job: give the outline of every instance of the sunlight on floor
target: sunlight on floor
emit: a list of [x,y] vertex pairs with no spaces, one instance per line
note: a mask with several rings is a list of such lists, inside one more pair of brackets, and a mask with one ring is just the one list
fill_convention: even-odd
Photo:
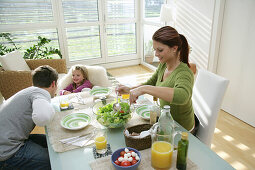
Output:
[[250,149],[250,148],[245,145],[241,143],[240,143],[237,145],[235,146],[244,151],[246,151]]
[[214,133],[217,134],[221,132],[222,131],[217,128],[216,127]]
[[216,152],[221,158],[226,159],[230,157],[230,155],[223,151],[218,151],[220,152]]
[[116,78],[121,84],[133,86],[138,85],[144,82],[151,77],[152,73],[147,73],[145,74],[135,74],[126,76],[116,77]]
[[[234,168],[239,170],[254,169],[255,161],[254,144],[251,139],[249,138],[254,137],[255,133],[254,132],[254,128],[244,123],[225,112],[224,111],[220,111],[220,112],[217,124],[214,133],[214,138],[211,145],[211,149],[215,152],[223,159],[229,163]],[[242,124],[242,128],[237,128],[241,125],[239,124]],[[240,134],[242,134],[242,137],[240,137]],[[247,131],[250,130],[252,131]]]
[[230,142],[234,140],[231,136],[227,135],[224,135],[223,138],[228,141]]
[[248,169],[246,166],[241,163],[237,161],[236,161],[231,164],[235,169],[240,170],[244,170]]
[[211,144],[211,149],[214,149],[215,147],[215,145],[213,144]]

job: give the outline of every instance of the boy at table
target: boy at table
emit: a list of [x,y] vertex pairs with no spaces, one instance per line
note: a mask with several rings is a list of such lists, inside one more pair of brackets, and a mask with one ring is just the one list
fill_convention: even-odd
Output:
[[29,87],[18,92],[2,104],[0,108],[0,169],[51,169],[46,140],[45,135],[35,134],[30,134],[36,125],[39,126],[45,126],[51,121],[55,113],[53,108],[50,103],[52,97],[54,97],[57,87],[58,72],[49,66],[40,66],[33,71],[32,74],[33,86]]

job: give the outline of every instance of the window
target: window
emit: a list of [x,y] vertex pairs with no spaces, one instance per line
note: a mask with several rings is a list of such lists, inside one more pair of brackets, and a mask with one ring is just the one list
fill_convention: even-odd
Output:
[[159,20],[161,7],[162,4],[164,4],[165,0],[145,0],[144,3],[144,19],[148,21],[157,22],[158,24]]
[[22,0],[0,0],[0,32],[9,32],[16,38],[15,42],[21,45],[23,50],[29,46],[30,41],[35,42],[39,35],[52,40],[50,45],[61,50],[61,52],[66,59],[68,64],[77,62],[81,63],[86,60],[86,64],[94,64],[121,61],[129,59],[138,59],[137,54],[137,33],[136,5],[138,2],[134,0]]
[[45,37],[52,40],[47,46],[59,49],[58,32],[56,26],[52,26],[54,22],[53,13],[53,9],[52,4],[50,0],[27,0],[23,1],[17,0],[0,0],[0,32],[7,32],[11,34],[17,47],[21,47],[22,52],[38,42],[38,36]]
[[58,42],[57,33],[55,29],[43,29],[45,30],[27,31],[17,31],[11,32],[12,36],[15,37],[14,41],[17,46],[22,48],[20,49],[23,50],[27,49],[33,45],[38,41],[38,36],[45,37],[52,40],[51,41],[48,45],[54,48],[59,48]]
[[155,32],[156,31],[161,27],[149,25],[144,25],[144,58],[145,56],[144,60],[146,63],[151,64],[155,66],[159,65],[158,64],[158,59],[159,58],[155,57],[153,47],[152,41],[152,37]]
[[109,19],[126,18],[134,18],[135,16],[135,5],[134,0],[107,0],[107,15]]
[[113,56],[125,54],[129,54],[136,53],[136,43],[135,24],[114,24],[110,25],[107,25],[107,34],[108,56]]
[[95,22],[99,20],[98,11],[98,4],[97,0],[62,0],[63,11],[64,15],[64,19],[66,23],[72,23],[89,22]]
[[67,29],[68,45],[69,58],[71,61],[80,60],[84,59],[84,58],[88,59],[95,58],[101,58],[100,43],[99,26],[87,26],[89,27],[69,28]]
[[143,61],[146,63],[157,67],[159,63],[158,59],[159,58],[155,57],[152,44],[152,37],[156,30],[157,31],[160,27],[161,26],[160,19],[160,12],[162,4],[166,3],[166,1],[164,0],[144,0],[143,3],[143,10],[144,8],[143,15],[143,42],[144,56]]
[[1,0],[0,5],[0,23],[1,25],[12,24],[16,24],[37,23],[44,23],[51,22],[53,21],[53,17],[51,1],[49,0],[28,0],[24,1],[16,0]]
[[[105,13],[106,34],[107,42],[107,56],[110,58],[116,58],[119,56],[124,55],[136,54],[137,52],[137,48],[136,31],[135,8],[135,1],[133,0],[106,0],[106,5],[107,9]],[[125,60],[127,59],[126,55],[124,58]]]

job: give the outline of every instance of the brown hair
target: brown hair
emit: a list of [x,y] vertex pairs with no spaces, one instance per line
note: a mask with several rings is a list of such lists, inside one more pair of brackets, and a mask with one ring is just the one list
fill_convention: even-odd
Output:
[[47,65],[37,67],[32,73],[32,76],[33,86],[44,88],[46,88],[50,87],[53,81],[55,81],[55,85],[57,83],[58,75],[57,71],[51,67]]
[[[83,75],[84,79],[82,83],[83,84],[85,80],[89,79],[88,78],[88,72],[86,68],[87,67],[82,66],[78,66],[78,65],[74,67],[72,71],[73,72],[75,70],[77,70],[81,71],[82,75]],[[75,83],[73,83],[74,88],[76,89],[77,88]]]
[[173,27],[169,26],[164,26],[156,31],[152,37],[152,39],[156,41],[166,45],[170,47],[170,48],[174,46],[178,46],[177,52],[180,52],[180,61],[185,63],[190,67],[189,63],[188,60],[189,62],[188,56],[189,58],[189,46],[187,40],[183,35],[178,33]]

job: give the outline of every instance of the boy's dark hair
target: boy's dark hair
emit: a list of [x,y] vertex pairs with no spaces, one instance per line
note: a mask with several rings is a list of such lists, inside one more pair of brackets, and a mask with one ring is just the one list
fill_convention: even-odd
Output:
[[57,71],[51,67],[47,65],[42,65],[44,66],[40,66],[37,68],[32,72],[32,76],[33,86],[45,88],[51,87],[50,86],[54,80],[56,84],[57,83],[58,75]]

